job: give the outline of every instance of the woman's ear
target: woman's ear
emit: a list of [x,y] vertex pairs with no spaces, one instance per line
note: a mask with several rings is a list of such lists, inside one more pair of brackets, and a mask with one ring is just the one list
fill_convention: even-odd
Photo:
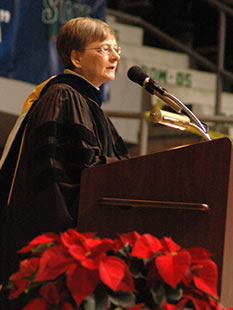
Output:
[[80,56],[80,52],[79,52],[76,50],[72,50],[71,53],[70,57],[71,61],[75,68],[79,68],[81,67]]

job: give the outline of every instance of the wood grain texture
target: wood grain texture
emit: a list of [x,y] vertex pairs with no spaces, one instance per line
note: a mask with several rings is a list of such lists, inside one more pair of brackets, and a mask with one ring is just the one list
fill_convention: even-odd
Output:
[[[115,237],[119,233],[135,230],[141,233],[150,233],[159,238],[166,236],[171,237],[176,242],[184,247],[198,246],[206,248],[213,254],[213,258],[218,265],[219,275],[219,291],[225,306],[233,303],[233,296],[227,288],[227,281],[233,281],[233,262],[233,217],[233,186],[232,143],[227,137],[215,140],[209,141],[147,155],[102,166],[84,170],[81,183],[81,191],[78,224],[79,231],[95,231],[101,236]],[[115,200],[160,201],[164,204],[187,205],[208,205],[209,211],[205,212],[196,209],[189,211],[184,208],[162,208],[136,205],[132,208],[125,203],[116,205],[103,203],[103,198]]]

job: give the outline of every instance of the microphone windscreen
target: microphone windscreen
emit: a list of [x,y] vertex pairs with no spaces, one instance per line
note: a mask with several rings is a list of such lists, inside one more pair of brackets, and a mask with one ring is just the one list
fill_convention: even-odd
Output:
[[137,83],[142,86],[144,85],[144,83],[145,79],[149,76],[148,75],[144,73],[144,72],[140,67],[135,65],[136,66],[133,66],[129,69],[127,74],[129,79],[136,83]]

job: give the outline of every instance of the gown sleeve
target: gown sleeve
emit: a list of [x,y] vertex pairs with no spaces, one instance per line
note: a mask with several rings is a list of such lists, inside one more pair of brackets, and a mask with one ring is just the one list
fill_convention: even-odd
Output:
[[[51,86],[36,104],[28,120],[24,145],[14,187],[16,192],[12,194],[12,198],[23,202],[22,214],[26,208],[30,209],[27,213],[27,220],[34,218],[37,232],[53,231],[58,232],[77,225],[81,172],[85,168],[107,163],[127,157],[127,152],[122,141],[109,120],[100,109],[86,99],[70,86],[61,84],[56,84]],[[25,214],[19,215],[25,218]]]
[[61,232],[77,225],[81,173],[85,168],[107,163],[128,157],[127,151],[122,140],[118,135],[110,120],[105,116],[102,110],[70,86],[65,84],[53,84],[34,105],[28,117],[21,151],[17,155],[13,164],[14,178],[9,181],[10,187],[9,205],[4,208],[1,217],[0,256],[0,283],[6,284],[9,276],[18,269],[18,264],[21,257],[16,252],[35,237],[44,232]]

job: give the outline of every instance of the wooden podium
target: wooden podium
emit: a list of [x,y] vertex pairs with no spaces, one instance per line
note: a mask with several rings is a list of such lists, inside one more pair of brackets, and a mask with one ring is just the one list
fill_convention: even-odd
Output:
[[117,162],[112,164],[91,168],[84,170],[81,181],[81,187],[78,226],[79,231],[95,231],[101,236],[115,237],[118,233],[136,230],[141,233],[150,233],[159,238],[166,236],[170,237],[181,246],[186,247],[199,246],[208,249],[213,255],[213,260],[217,263],[219,272],[219,282],[218,286],[221,300],[225,307],[233,306],[233,165],[232,144],[230,139],[225,138],[209,141]]

